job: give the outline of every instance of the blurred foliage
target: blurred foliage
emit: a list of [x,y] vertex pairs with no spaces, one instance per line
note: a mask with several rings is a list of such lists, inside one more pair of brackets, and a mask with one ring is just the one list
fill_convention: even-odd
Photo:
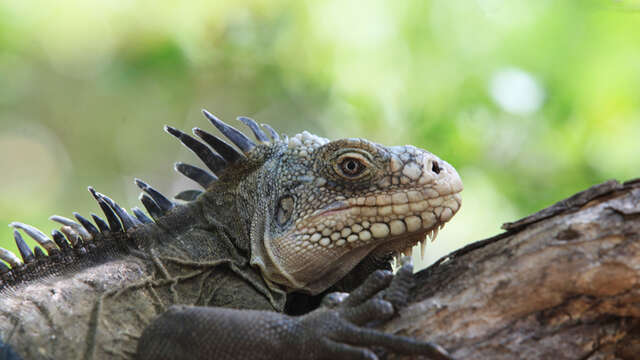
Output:
[[[69,216],[73,210],[85,214],[98,209],[84,189],[90,184],[130,208],[138,203],[133,177],[141,177],[168,194],[193,185],[173,174],[172,162],[193,158],[160,130],[166,123],[185,129],[208,125],[198,112],[203,106],[228,121],[238,115],[251,116],[289,134],[307,130],[330,138],[363,137],[387,144],[410,143],[436,153],[458,168],[465,183],[462,210],[430,249],[429,261],[467,242],[497,233],[500,224],[541,208],[593,184],[610,178],[627,179],[640,175],[640,1],[579,1],[433,0],[391,1],[373,0],[212,2],[208,1],[42,1],[5,0],[0,3],[0,226],[19,219],[49,231],[55,226],[46,219],[53,213]],[[15,249],[8,229],[0,241],[7,248]]]

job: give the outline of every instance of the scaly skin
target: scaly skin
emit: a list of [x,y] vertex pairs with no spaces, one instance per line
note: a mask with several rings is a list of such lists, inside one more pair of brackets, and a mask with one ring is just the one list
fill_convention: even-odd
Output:
[[[254,142],[205,111],[206,115],[241,151],[196,128],[193,132],[214,150],[173,128],[166,128],[199,156],[216,176],[188,165],[178,164],[176,169],[201,184],[206,190],[177,195],[188,202],[174,204],[142,182],[137,183],[147,194],[141,199],[154,220],[136,211],[133,217],[107,197],[92,190],[109,223],[94,218],[100,231],[90,224],[53,217],[64,225],[52,240],[23,224],[12,224],[38,241],[50,256],[39,249],[30,252],[17,232],[16,238],[23,259],[0,249],[0,258],[12,267],[0,266],[3,290],[0,296],[0,336],[25,358],[131,358],[137,350],[140,357],[158,358],[156,339],[168,344],[172,342],[161,334],[167,331],[167,318],[198,324],[206,334],[229,331],[259,333],[264,324],[285,332],[304,333],[299,343],[287,344],[278,351],[312,353],[319,359],[330,353],[334,359],[375,356],[368,348],[379,345],[397,353],[437,355],[440,351],[432,345],[369,330],[367,323],[388,319],[399,307],[407,287],[371,279],[354,292],[366,292],[347,306],[322,307],[299,318],[278,314],[291,307],[295,294],[319,295],[335,289],[352,290],[377,268],[385,267],[389,259],[434,235],[459,210],[462,184],[454,168],[431,153],[411,146],[387,147],[361,139],[328,140],[304,132],[291,138],[281,138],[272,130],[270,139],[252,119],[240,119],[252,129],[258,141]],[[262,336],[232,344],[254,353],[265,346]],[[218,307],[264,310],[271,312],[229,312]],[[211,356],[197,348],[185,358]],[[313,304],[299,306],[297,312],[307,312],[314,309]],[[223,317],[230,319],[222,325],[207,320]],[[214,350],[225,351],[224,344],[213,341]],[[363,305],[368,316],[350,308]],[[146,345],[136,350],[141,333]],[[193,305],[205,307],[169,308],[173,305]],[[279,358],[279,352],[266,354],[266,359]],[[237,354],[226,358],[251,358]],[[407,274],[395,283],[406,283]],[[347,337],[338,340],[337,332]]]

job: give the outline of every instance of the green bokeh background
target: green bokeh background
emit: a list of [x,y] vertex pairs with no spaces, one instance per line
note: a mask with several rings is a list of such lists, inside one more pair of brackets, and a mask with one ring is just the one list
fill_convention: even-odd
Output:
[[161,129],[167,123],[187,130],[195,126],[211,129],[199,112],[204,107],[234,124],[236,115],[251,116],[291,135],[304,130],[331,138],[363,137],[388,145],[411,144],[428,149],[456,166],[465,184],[462,210],[429,247],[425,264],[465,243],[498,233],[500,224],[533,212],[586,187],[610,178],[627,179],[640,175],[640,1],[578,1],[438,0],[390,1],[372,0],[215,2],[209,1],[40,1],[6,0],[0,2],[0,211],[1,245],[15,250],[8,222],[19,220],[51,232],[55,225],[46,219],[54,213],[70,217],[72,210],[86,214],[99,211],[85,188],[90,184],[128,208],[138,204],[133,178],[138,176],[170,195],[194,185],[173,172],[172,163],[195,158]]

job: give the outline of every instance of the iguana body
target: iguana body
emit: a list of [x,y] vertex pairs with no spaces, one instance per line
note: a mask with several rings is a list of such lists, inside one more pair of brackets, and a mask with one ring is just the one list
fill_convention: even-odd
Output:
[[[318,305],[314,297],[330,290],[352,290],[376,269],[386,267],[390,258],[433,235],[459,209],[462,184],[454,168],[427,151],[410,146],[386,147],[359,139],[330,141],[307,133],[282,138],[268,126],[269,138],[253,120],[240,118],[254,133],[257,143],[205,111],[211,122],[236,145],[239,150],[200,129],[193,130],[203,143],[171,127],[165,128],[199,156],[214,174],[187,164],[176,164],[176,169],[206,188],[177,195],[187,202],[175,204],[141,181],[136,182],[146,194],[140,197],[153,220],[135,208],[133,217],[107,197],[90,189],[108,220],[93,217],[95,225],[77,214],[78,223],[59,217],[52,218],[65,225],[50,238],[25,224],[11,224],[37,240],[48,253],[47,257],[38,246],[32,253],[16,230],[14,234],[23,259],[3,250],[0,256],[10,267],[0,266],[3,286],[0,296],[0,337],[25,359],[79,359],[188,357],[217,358],[282,358],[281,350],[287,350],[291,359],[302,353],[308,358],[354,358],[355,354],[373,354],[364,348],[380,345],[402,353],[434,353],[433,346],[373,332],[364,326],[371,321],[387,319],[401,301],[402,285],[389,285],[387,273],[377,273],[355,294],[339,305],[295,318],[277,313],[306,313]],[[344,334],[344,341],[323,343],[326,335]],[[169,335],[179,332],[201,334],[183,339]],[[204,306],[216,308],[170,308],[176,304]],[[218,307],[270,311],[260,312],[223,310]],[[186,350],[168,356],[168,351],[178,349],[181,341]],[[349,320],[339,327],[335,319]]]

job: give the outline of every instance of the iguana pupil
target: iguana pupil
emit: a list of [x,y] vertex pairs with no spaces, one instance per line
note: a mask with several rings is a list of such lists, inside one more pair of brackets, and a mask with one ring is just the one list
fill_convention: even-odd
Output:
[[359,160],[352,158],[348,158],[342,161],[342,168],[345,173],[349,175],[356,175],[360,172],[362,171],[363,166],[360,162]]
[[340,154],[335,161],[334,169],[341,178],[349,180],[361,180],[366,178],[368,171],[372,165],[369,159],[366,157],[371,155],[369,154],[365,155],[359,151],[348,151],[348,152]]

